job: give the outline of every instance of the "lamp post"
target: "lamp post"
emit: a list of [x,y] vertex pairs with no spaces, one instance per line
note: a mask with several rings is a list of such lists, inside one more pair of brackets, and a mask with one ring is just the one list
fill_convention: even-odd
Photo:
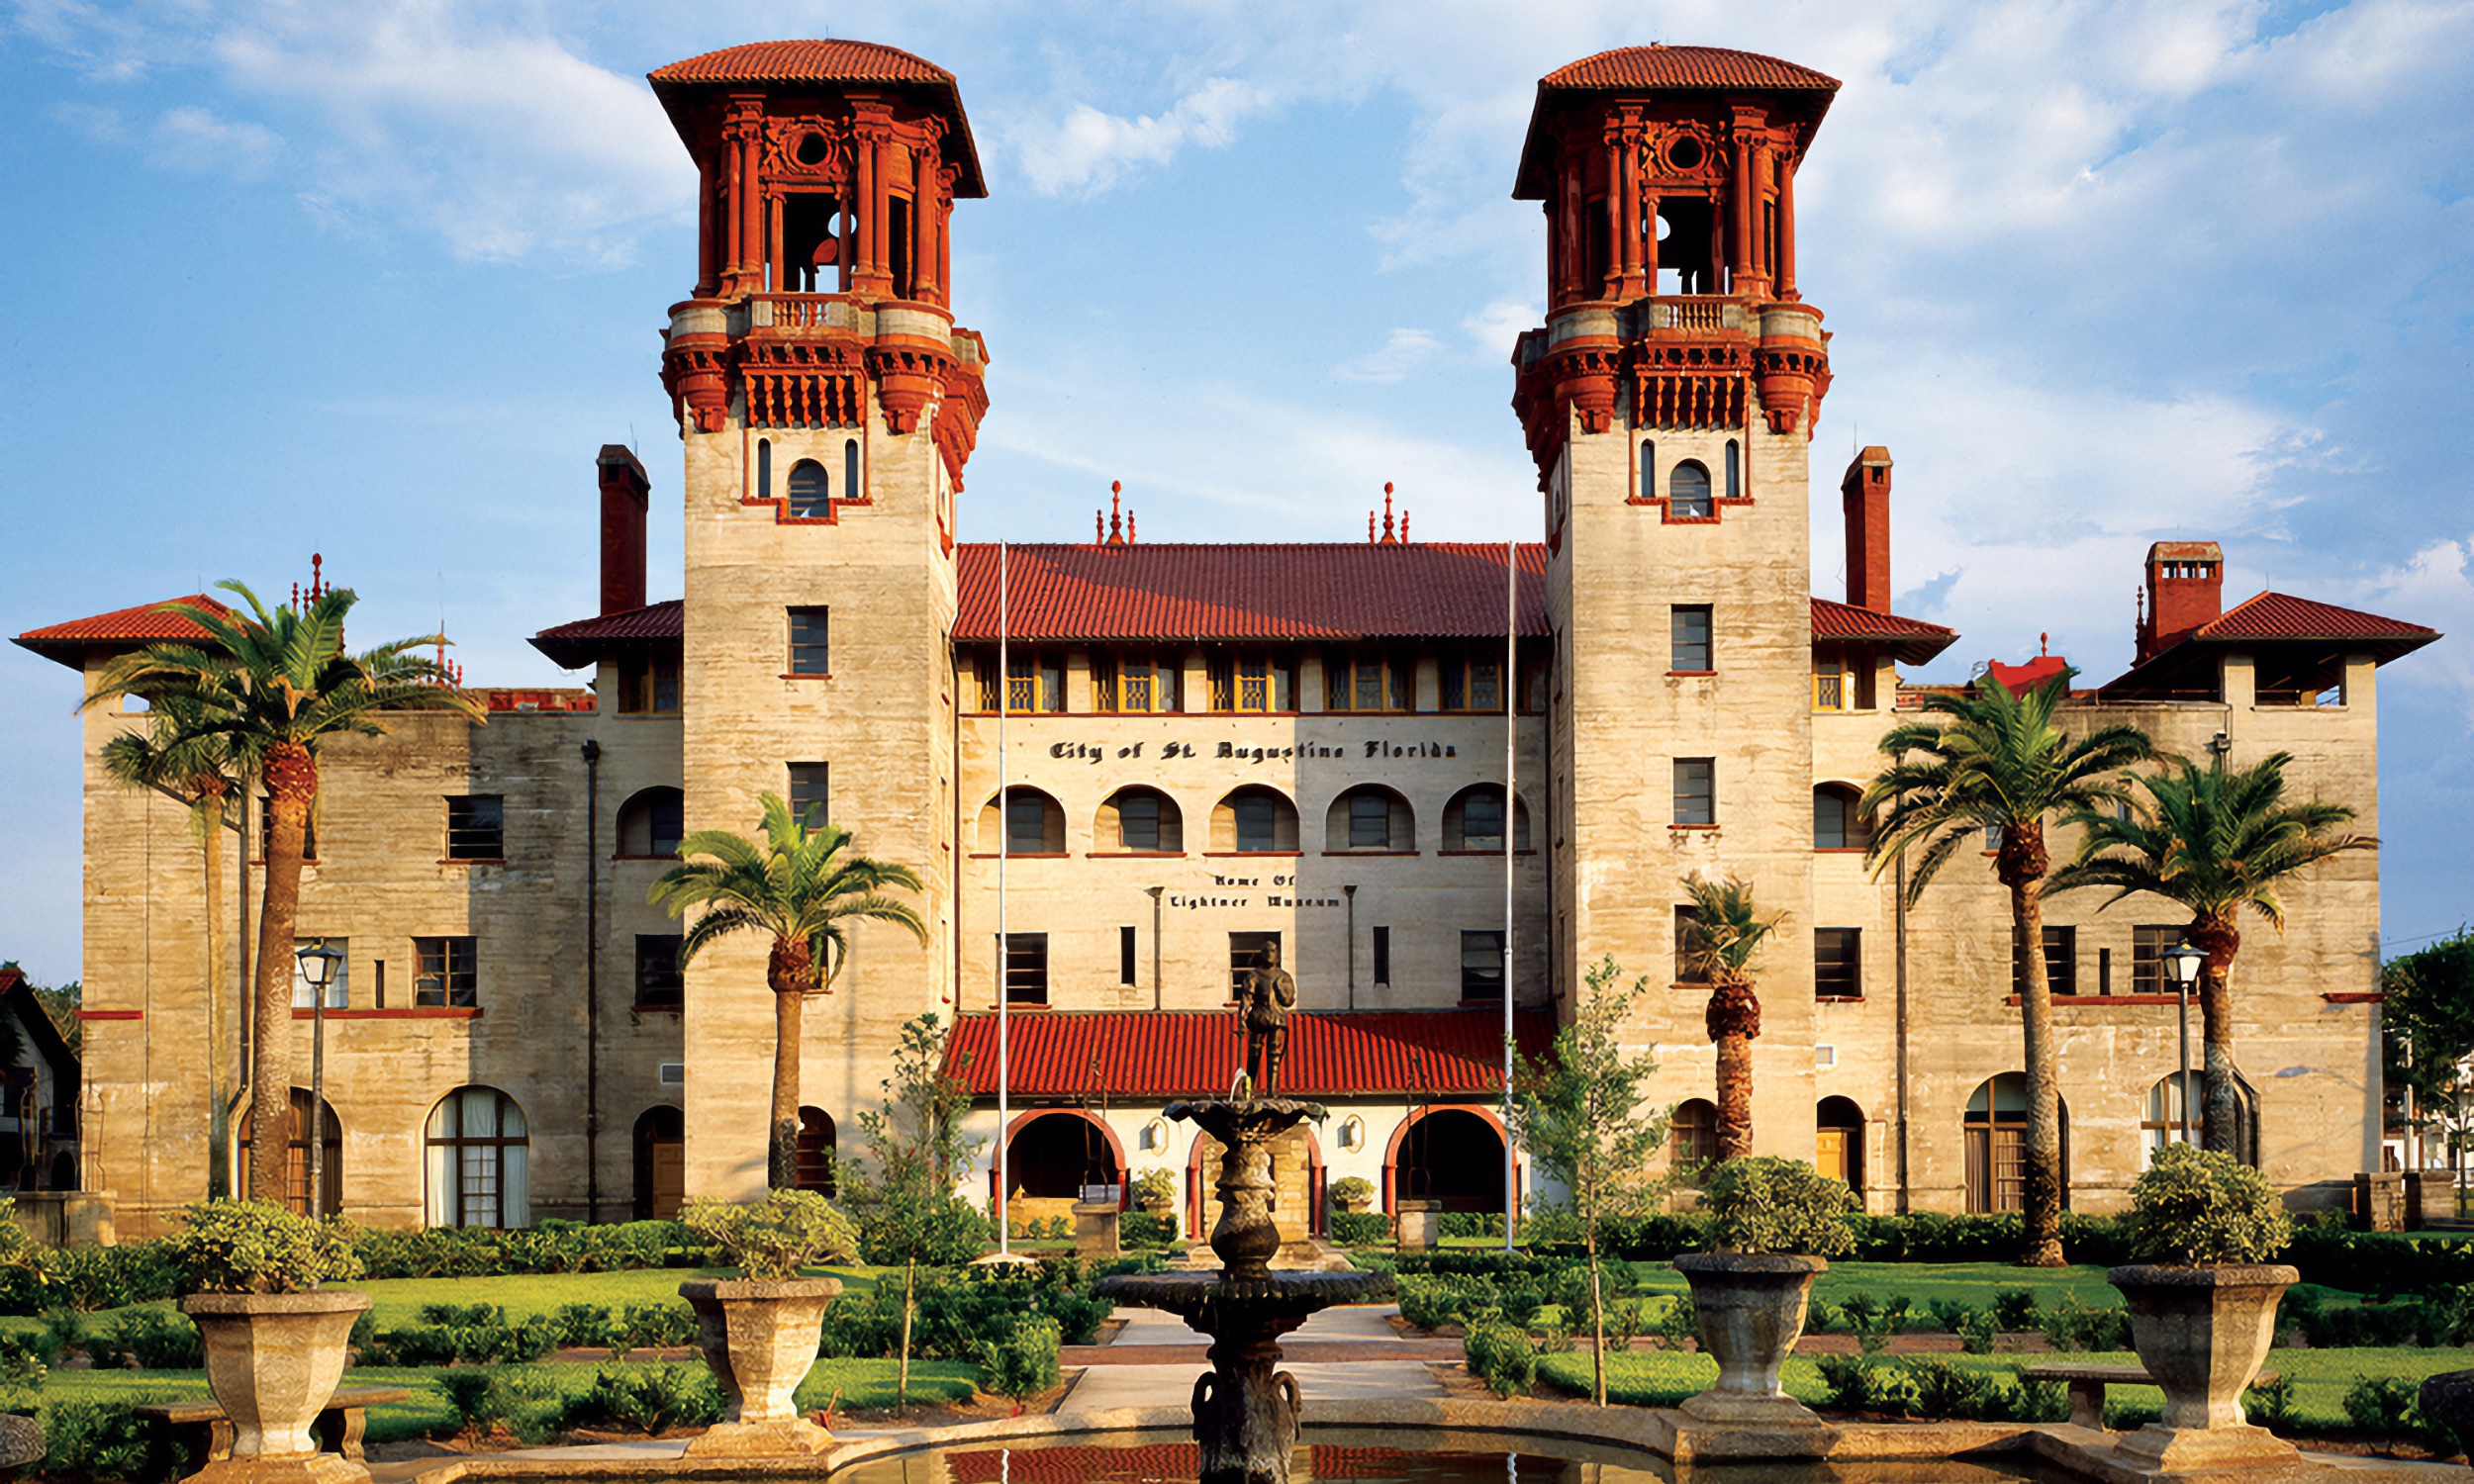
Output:
[[2176,984],[2178,1036],[2176,1083],[2181,1103],[2182,1143],[2192,1143],[2191,1095],[2188,1080],[2189,1052],[2188,1017],[2190,988],[2197,981],[2206,964],[2206,953],[2185,939],[2160,957]]
[[[346,956],[323,939],[295,953],[303,977],[312,990],[313,1047],[312,1051],[310,1130],[307,1142],[307,1212],[314,1220],[326,1214],[322,1211],[324,1123],[323,1072],[324,1021],[328,989]],[[263,1137],[264,1121],[258,1122]]]

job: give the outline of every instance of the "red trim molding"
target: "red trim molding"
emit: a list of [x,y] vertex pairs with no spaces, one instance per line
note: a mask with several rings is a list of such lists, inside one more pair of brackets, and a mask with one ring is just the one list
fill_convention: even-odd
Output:
[[2329,991],[2322,994],[2323,1001],[2332,1004],[2375,1004],[2384,1003],[2385,991]]
[[[330,1008],[324,1013],[327,1020],[474,1019],[484,1015],[484,1008],[476,1006],[413,1006],[377,1008]],[[310,1021],[314,1015],[313,1008],[295,1007],[292,1012],[295,1021]]]
[[81,1009],[75,1012],[77,1019],[82,1022],[133,1022],[142,1020],[144,1014],[143,1010]]

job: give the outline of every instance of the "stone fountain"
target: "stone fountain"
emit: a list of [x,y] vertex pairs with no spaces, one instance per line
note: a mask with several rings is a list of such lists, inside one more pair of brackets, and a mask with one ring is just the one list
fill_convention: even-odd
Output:
[[1193,1121],[1223,1145],[1217,1188],[1222,1207],[1209,1242],[1224,1267],[1212,1273],[1120,1275],[1101,1280],[1095,1292],[1116,1302],[1172,1312],[1213,1340],[1208,1351],[1213,1370],[1197,1378],[1191,1400],[1192,1434],[1199,1446],[1199,1484],[1285,1484],[1298,1434],[1300,1395],[1294,1376],[1278,1369],[1283,1354],[1278,1341],[1322,1308],[1384,1295],[1390,1282],[1382,1273],[1272,1271],[1268,1263],[1282,1244],[1270,1210],[1273,1188],[1269,1142],[1305,1119],[1321,1121],[1327,1112],[1317,1104],[1274,1096],[1172,1103],[1165,1111],[1170,1119]]

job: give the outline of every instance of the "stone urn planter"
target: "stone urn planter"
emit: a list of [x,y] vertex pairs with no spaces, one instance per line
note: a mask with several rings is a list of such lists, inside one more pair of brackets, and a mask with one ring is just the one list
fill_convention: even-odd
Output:
[[358,1316],[372,1307],[368,1295],[344,1290],[290,1293],[199,1293],[183,1299],[180,1306],[201,1332],[208,1384],[233,1426],[232,1458],[209,1464],[195,1479],[275,1484],[368,1484],[369,1471],[341,1456],[320,1453],[310,1428],[333,1395],[345,1367],[350,1330]]
[[2278,1300],[2300,1275],[2291,1265],[2265,1264],[2182,1265],[2131,1265],[2112,1268],[2107,1277],[2125,1296],[2140,1359],[2166,1397],[2161,1420],[2123,1437],[2119,1451],[2168,1469],[2231,1467],[2295,1460],[2297,1450],[2265,1430],[2247,1423],[2239,1397],[2257,1373],[2273,1341]]
[[1689,1282],[1700,1345],[1718,1361],[1719,1375],[1715,1386],[1684,1401],[1679,1409],[1691,1418],[1714,1424],[1820,1426],[1820,1420],[1801,1403],[1784,1393],[1779,1382],[1780,1368],[1803,1331],[1810,1288],[1829,1263],[1821,1257],[1795,1254],[1719,1252],[1677,1254],[1672,1264]]
[[815,1362],[824,1310],[842,1286],[837,1278],[800,1278],[783,1280],[691,1280],[678,1288],[698,1318],[698,1345],[726,1400],[724,1420],[688,1444],[687,1456],[813,1455],[831,1444],[832,1435],[797,1412],[794,1391]]

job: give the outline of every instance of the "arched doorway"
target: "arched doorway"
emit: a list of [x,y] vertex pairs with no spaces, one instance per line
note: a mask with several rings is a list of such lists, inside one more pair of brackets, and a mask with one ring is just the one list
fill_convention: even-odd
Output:
[[1395,1135],[1385,1179],[1387,1208],[1395,1210],[1401,1199],[1434,1200],[1445,1211],[1501,1213],[1504,1209],[1504,1141],[1499,1127],[1491,1118],[1473,1109],[1446,1107],[1412,1115]]
[[1816,1167],[1820,1173],[1843,1181],[1860,1195],[1865,1188],[1864,1146],[1864,1119],[1860,1108],[1852,1100],[1841,1095],[1822,1098],[1817,1106]]
[[811,1106],[800,1108],[800,1123],[796,1148],[795,1188],[829,1196],[837,1195],[837,1131],[833,1119],[822,1110]]
[[1718,1114],[1715,1103],[1703,1098],[1690,1098],[1679,1103],[1671,1110],[1669,1133],[1669,1159],[1671,1168],[1689,1184],[1697,1184],[1699,1171],[1719,1157]]
[[[291,1113],[285,1164],[284,1203],[291,1211],[306,1214],[310,1211],[308,1132],[312,1125],[312,1093],[297,1086],[291,1090]],[[330,1215],[341,1211],[342,1154],[340,1123],[329,1102],[317,1122],[322,1126],[324,1147],[321,1157],[319,1212]],[[253,1126],[251,1115],[243,1110],[238,1123],[235,1189],[245,1187]]]
[[1017,1123],[1008,1143],[1007,1167],[1014,1194],[1025,1198],[1077,1200],[1086,1186],[1118,1184],[1120,1164],[1111,1134],[1096,1121],[1072,1110],[1034,1114]]
[[[1302,1241],[1325,1232],[1323,1191],[1326,1178],[1317,1141],[1310,1129],[1299,1125],[1273,1139],[1268,1147],[1273,1193],[1270,1213],[1284,1243]],[[1206,1242],[1219,1217],[1221,1205],[1216,1186],[1220,1175],[1223,1146],[1208,1133],[1197,1133],[1190,1147],[1188,1164],[1188,1230],[1190,1241]]]
[[[2190,1140],[2204,1147],[2208,1143],[2204,1077],[2196,1067],[2180,1074],[2168,1073],[2150,1087],[2142,1111],[2141,1168],[2145,1168],[2166,1145],[2182,1141],[2184,1113],[2187,1105]],[[2237,1116],[2235,1124],[2233,1153],[2241,1163],[2256,1165],[2257,1106],[2255,1092],[2237,1074],[2234,1080]]]
[[[2025,1073],[2005,1072],[1978,1084],[1964,1107],[1966,1209],[1971,1214],[2019,1211],[2024,1209],[2025,1144],[2028,1105]],[[2058,1099],[2061,1202],[2065,1210],[2069,1203],[2069,1138],[2066,1102]]]
[[431,1112],[425,1128],[426,1211],[429,1226],[528,1227],[528,1122],[518,1101],[493,1087],[465,1086],[450,1092]]
[[634,1152],[634,1180],[633,1217],[638,1220],[672,1220],[684,1198],[684,1134],[682,1110],[672,1105],[658,1105],[644,1111],[635,1122],[633,1138]]

